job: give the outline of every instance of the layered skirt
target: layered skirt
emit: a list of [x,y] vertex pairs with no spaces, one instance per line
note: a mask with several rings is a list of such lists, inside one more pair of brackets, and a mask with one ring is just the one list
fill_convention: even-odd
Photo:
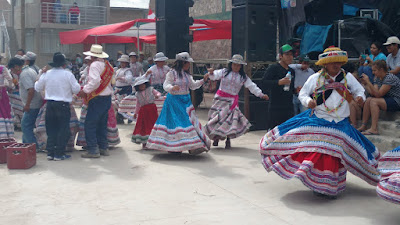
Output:
[[191,150],[200,150],[209,151],[211,142],[210,141],[204,132],[200,123],[195,113],[195,110],[191,102],[190,94],[184,95],[174,95],[168,94],[161,112],[152,130],[147,142],[147,148],[152,149],[173,152],[179,152]]
[[394,203],[400,204],[400,147],[398,147],[388,152],[383,155],[383,156],[379,161],[378,169],[381,174],[381,179],[377,187],[377,192],[378,196],[384,199]]
[[[134,120],[133,116],[135,112],[136,108],[137,101],[135,95],[129,95],[125,97],[120,101],[118,101],[118,113],[122,115],[125,118],[129,120]],[[156,106],[158,115],[160,114],[164,104],[164,102],[166,98],[167,97],[163,96],[155,100],[154,103]]]
[[350,125],[347,118],[337,123],[318,118],[314,115],[310,116],[311,110],[307,110],[271,130],[261,139],[260,146],[260,151],[262,158],[262,164],[268,172],[273,171],[286,180],[295,177],[301,180],[304,185],[316,192],[334,196],[345,190],[346,172],[348,171],[359,177],[372,185],[377,185],[379,181],[380,177],[379,173],[377,169],[380,153],[372,143],[358,131]]
[[150,104],[142,106],[139,111],[136,122],[135,128],[133,132],[132,139],[131,137],[132,142],[139,144],[143,144],[147,143],[148,138],[156,121],[157,121],[158,115],[157,108],[155,104],[153,103],[154,104]]
[[[107,131],[107,137],[108,143],[110,146],[114,146],[118,145],[121,141],[120,140],[119,134],[117,126],[116,118],[114,110],[115,109],[111,106],[108,112]],[[81,113],[79,121],[79,131],[76,144],[78,146],[86,146],[85,132],[84,125],[87,113],[87,105],[83,105],[81,109]]]
[[1,139],[6,138],[13,138],[14,136],[14,124],[12,116],[11,107],[9,97],[6,90],[7,88],[3,86],[0,86],[0,137]]
[[21,122],[23,115],[23,108],[24,106],[20,97],[19,91],[14,90],[13,92],[9,93],[9,99],[11,106],[11,107],[13,114],[14,125],[19,128],[21,128]]
[[235,101],[234,97],[223,97],[217,93],[214,98],[212,106],[208,114],[208,122],[205,126],[204,130],[210,139],[217,139],[234,138],[238,137],[246,133],[249,129],[251,125],[244,115],[242,114]]
[[[40,108],[36,121],[36,127],[35,134],[39,147],[39,149],[44,150],[46,149],[47,140],[47,136],[45,122],[46,111],[47,103]],[[73,149],[76,135],[79,129],[79,122],[74,108],[71,103],[70,106],[70,110],[71,114],[70,123],[70,137],[67,144],[67,152],[69,149],[69,151]]]

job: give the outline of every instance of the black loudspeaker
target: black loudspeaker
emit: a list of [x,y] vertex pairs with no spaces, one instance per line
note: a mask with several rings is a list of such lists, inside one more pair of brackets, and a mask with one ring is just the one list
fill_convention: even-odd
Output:
[[267,5],[277,5],[277,0],[232,0],[232,6],[237,6],[249,4]]
[[189,17],[189,7],[193,7],[193,0],[157,0],[156,3],[156,16],[157,14],[156,24],[157,51],[162,52],[169,58],[175,58],[175,55],[179,53],[184,51],[189,52],[189,43],[192,42],[193,38],[189,33],[189,26],[193,24],[193,18]]
[[306,22],[310,24],[317,25],[329,25],[333,23],[335,21],[344,19],[343,18],[343,0],[315,0],[305,5],[304,9],[306,17]]
[[262,61],[276,61],[276,39],[278,10],[277,5],[255,5],[247,4],[245,5],[237,6],[232,8],[232,54],[239,54],[247,56],[247,60],[251,62]]

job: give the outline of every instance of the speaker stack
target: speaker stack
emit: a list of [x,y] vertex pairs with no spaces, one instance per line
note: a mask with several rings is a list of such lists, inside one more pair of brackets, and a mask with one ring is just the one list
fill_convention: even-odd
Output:
[[246,57],[248,62],[267,61],[276,61],[276,41],[277,29],[278,7],[277,0],[232,0],[232,54],[240,54]]

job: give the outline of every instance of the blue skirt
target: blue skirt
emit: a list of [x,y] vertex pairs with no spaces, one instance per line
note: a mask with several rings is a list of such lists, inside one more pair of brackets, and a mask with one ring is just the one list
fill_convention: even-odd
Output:
[[190,94],[184,95],[174,95],[168,94],[163,106],[163,108],[152,130],[147,142],[147,148],[152,149],[173,152],[179,152],[200,149],[207,151],[210,149],[211,142],[204,132],[202,127],[195,113],[195,110],[191,102]]

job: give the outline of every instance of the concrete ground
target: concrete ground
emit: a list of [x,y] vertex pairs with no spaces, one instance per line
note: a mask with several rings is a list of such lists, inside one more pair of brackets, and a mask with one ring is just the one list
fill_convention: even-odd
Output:
[[[267,173],[260,163],[260,156],[258,152],[258,143],[265,131],[252,132],[232,141],[233,149],[225,150],[222,142],[220,147],[213,147],[209,153],[193,156],[186,154],[176,155],[155,151],[143,151],[141,147],[130,142],[130,136],[134,125],[120,125],[119,130],[122,143],[115,149],[111,151],[111,156],[98,159],[82,159],[79,151],[72,152],[72,159],[59,162],[47,161],[44,154],[38,154],[37,165],[29,170],[8,170],[5,164],[0,164],[0,224],[25,225],[45,225],[49,224],[72,225],[124,225],[141,224],[145,225],[156,224],[208,225],[217,224],[242,225],[246,224],[303,225],[319,224],[328,225],[346,224],[357,225],[377,224],[384,225],[400,225],[400,207],[377,198],[375,187],[348,173],[346,191],[335,200],[328,200],[317,197],[298,180],[285,180],[272,173]],[[198,110],[203,125],[207,114],[207,110]]]

